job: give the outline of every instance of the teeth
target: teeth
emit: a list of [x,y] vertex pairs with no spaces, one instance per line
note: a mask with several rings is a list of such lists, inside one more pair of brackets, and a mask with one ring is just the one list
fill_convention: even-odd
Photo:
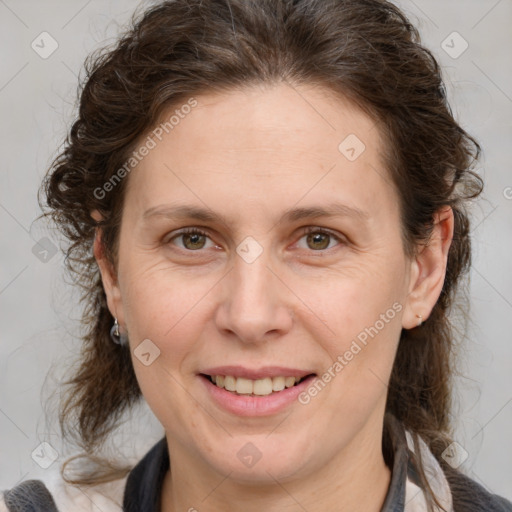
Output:
[[280,377],[274,377],[272,380],[272,390],[275,391],[280,391],[284,389],[285,387],[285,377],[284,377],[278,376]]
[[280,376],[272,378],[268,377],[256,380],[241,378],[236,378],[232,376],[211,376],[210,379],[219,387],[238,394],[252,394],[262,396],[270,395],[273,392],[278,392],[291,387],[303,379],[299,377],[288,377]]
[[234,377],[230,376],[225,376],[224,379],[224,388],[229,391],[236,391],[236,380]]
[[287,388],[292,387],[295,383],[295,377],[286,377],[285,380],[285,387]]
[[253,391],[253,381],[243,378],[237,378],[236,381],[236,392],[239,394],[251,394]]
[[267,378],[257,380],[253,382],[249,381],[252,385],[253,389],[253,393],[256,395],[263,395],[261,396],[267,395],[273,392],[273,383],[272,378],[267,377]]

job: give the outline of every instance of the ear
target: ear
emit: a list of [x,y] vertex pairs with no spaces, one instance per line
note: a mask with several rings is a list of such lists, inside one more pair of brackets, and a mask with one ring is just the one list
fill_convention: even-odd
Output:
[[[93,252],[100,271],[103,285],[106,295],[108,308],[113,317],[118,319],[121,332],[125,324],[120,290],[118,284],[116,272],[111,263],[107,258],[105,254],[105,249],[102,240],[102,228],[96,227],[95,237],[93,247]],[[96,221],[100,221],[102,218],[101,214],[96,210],[90,214]]]
[[445,278],[449,249],[453,238],[454,224],[454,215],[451,207],[442,207],[434,216],[434,225],[429,242],[420,248],[411,264],[410,285],[402,319],[402,328],[409,329],[419,326],[420,320],[424,322],[429,316],[441,293]]

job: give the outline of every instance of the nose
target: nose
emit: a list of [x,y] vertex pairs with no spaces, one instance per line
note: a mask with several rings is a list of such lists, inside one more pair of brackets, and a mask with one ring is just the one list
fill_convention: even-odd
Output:
[[216,316],[216,322],[218,329],[224,333],[233,335],[240,341],[247,344],[262,343],[279,337],[290,331],[293,323],[292,303],[291,299],[292,293],[277,272],[269,267],[269,262],[264,253],[250,264],[236,254],[233,268],[226,276],[222,284],[223,288],[222,299],[217,309]]

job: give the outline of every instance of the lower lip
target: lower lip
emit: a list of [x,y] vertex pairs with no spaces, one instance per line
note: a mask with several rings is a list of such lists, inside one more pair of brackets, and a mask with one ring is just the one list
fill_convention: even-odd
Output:
[[317,376],[311,375],[296,385],[278,392],[273,392],[271,395],[261,396],[239,395],[233,392],[228,391],[213,384],[208,376],[199,375],[210,395],[217,404],[229,412],[241,416],[253,417],[254,416],[264,416],[274,414],[284,409],[295,401],[300,393],[306,390]]

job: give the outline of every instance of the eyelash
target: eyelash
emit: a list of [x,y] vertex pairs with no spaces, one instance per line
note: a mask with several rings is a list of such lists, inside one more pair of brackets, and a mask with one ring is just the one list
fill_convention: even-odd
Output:
[[[327,235],[335,239],[341,245],[347,242],[343,238],[328,230],[324,228],[316,227],[312,226],[308,226],[303,229],[299,240],[305,236],[311,233],[318,233],[322,234]],[[203,236],[210,238],[208,233],[198,228],[184,228],[167,241],[166,243],[169,243],[173,240],[183,235],[190,234],[195,234]],[[316,251],[312,250],[310,251],[319,253],[328,251],[333,248],[328,249],[322,249]],[[190,253],[195,252],[199,252],[201,249],[195,251],[186,249],[181,249]]]

